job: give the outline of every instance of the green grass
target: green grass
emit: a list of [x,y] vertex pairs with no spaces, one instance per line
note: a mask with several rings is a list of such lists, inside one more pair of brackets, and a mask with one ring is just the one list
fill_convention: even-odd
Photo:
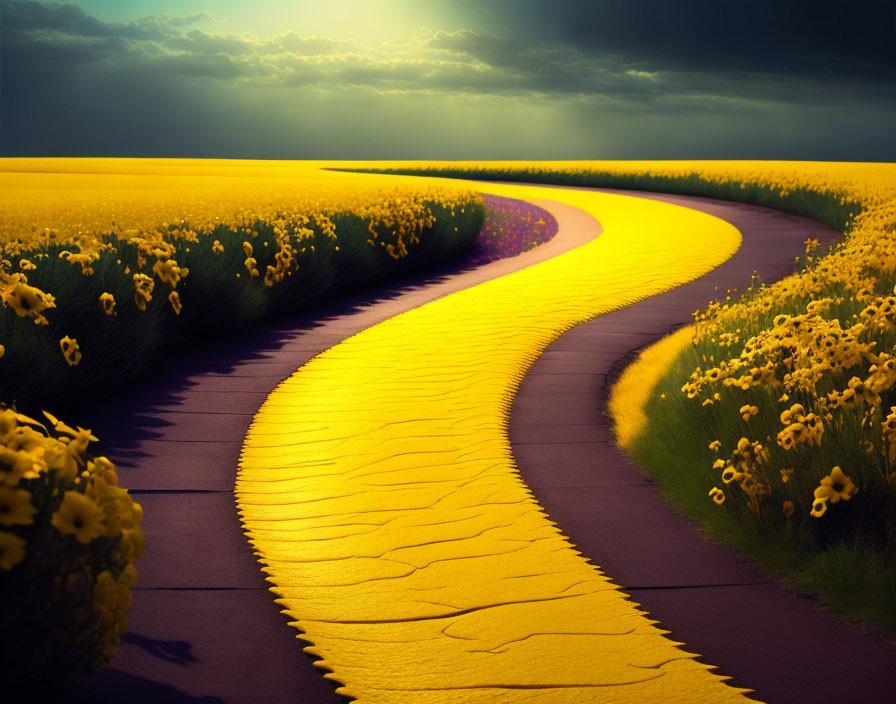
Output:
[[[879,461],[861,450],[859,420],[825,435],[822,447],[786,452],[775,444],[778,413],[801,399],[779,404],[776,394],[760,387],[745,391],[727,390],[722,402],[704,408],[699,399],[688,399],[681,388],[709,346],[686,348],[665,372],[646,405],[647,426],[628,449],[633,457],[658,483],[664,496],[684,514],[698,521],[709,538],[754,558],[763,570],[805,594],[818,595],[822,604],[847,619],[869,625],[896,636],[896,515],[893,489],[881,478]],[[771,477],[774,494],[763,501],[757,514],[748,509],[745,495],[733,484],[725,486],[712,462],[728,456],[740,437],[759,440],[770,452],[771,476],[782,466],[796,469],[787,484]],[[835,464],[840,466],[862,488],[850,501],[833,504],[821,519],[809,515],[811,499],[820,477],[828,474]],[[750,403],[766,411],[745,422],[737,413],[739,407]],[[707,493],[714,487],[724,488],[727,498],[722,506],[712,502]],[[785,500],[793,500],[797,510],[787,519],[781,509]],[[718,454],[707,447],[717,439],[723,447]]]
[[[49,325],[36,325],[28,318],[19,318],[9,306],[0,306],[0,340],[5,347],[0,378],[0,400],[34,416],[46,409],[61,416],[124,387],[187,343],[242,334],[247,327],[268,319],[304,312],[317,303],[381,281],[428,268],[457,255],[476,238],[484,218],[483,204],[452,212],[438,204],[429,204],[437,222],[421,234],[419,243],[409,245],[407,257],[395,260],[383,248],[369,245],[367,223],[351,212],[334,215],[336,240],[315,229],[314,236],[301,242],[296,253],[297,269],[280,283],[267,288],[262,281],[267,264],[274,264],[275,245],[269,224],[256,223],[257,237],[251,240],[261,277],[251,278],[245,268],[242,244],[246,236],[223,226],[199,237],[199,243],[176,239],[173,258],[190,272],[177,286],[183,307],[180,315],[175,315],[167,298],[170,287],[156,279],[152,300],[143,312],[135,306],[133,278],[122,270],[128,264],[132,273],[139,271],[136,247],[109,237],[118,249],[103,252],[94,266],[96,274],[84,276],[79,267],[58,258],[63,247],[50,247],[47,258],[31,258],[37,269],[27,272],[29,283],[56,296],[57,308],[46,311]],[[84,356],[79,364],[70,368],[61,354],[58,340],[67,335],[76,339]],[[106,316],[98,300],[102,292],[114,294],[117,315]],[[210,248],[215,238],[223,244],[224,252],[215,255]],[[389,232],[383,231],[380,239],[390,241]],[[148,264],[142,271],[151,275]]]

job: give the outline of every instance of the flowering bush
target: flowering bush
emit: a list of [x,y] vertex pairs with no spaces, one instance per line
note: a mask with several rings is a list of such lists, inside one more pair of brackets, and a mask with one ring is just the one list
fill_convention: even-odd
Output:
[[222,337],[273,314],[292,314],[321,298],[452,257],[475,238],[483,218],[483,200],[469,189],[326,171],[302,163],[112,159],[0,159],[0,178],[8,195],[0,204],[0,398],[32,414],[47,405],[62,410],[126,382],[151,366],[161,353],[191,338]]
[[[849,501],[861,491],[869,492],[871,504],[896,505],[896,292],[896,251],[892,235],[896,222],[892,208],[877,206],[859,215],[848,239],[825,257],[816,258],[817,241],[807,240],[802,272],[769,286],[756,282],[739,302],[717,301],[696,314],[695,350],[703,364],[694,369],[681,391],[705,406],[718,404],[721,413],[737,406],[756,410],[744,415],[741,442],[752,436],[768,446],[761,459],[742,472],[731,473],[731,461],[716,460],[714,467],[723,473],[723,482],[746,492],[748,510],[758,514],[761,503],[771,499],[787,520],[801,514],[821,519],[835,503]],[[879,523],[884,535],[892,528],[884,515]]]
[[97,439],[82,427],[72,428],[47,413],[45,424],[8,408],[0,408],[0,592],[4,595],[0,629],[0,663],[5,697],[19,691],[36,700],[107,664],[114,655],[126,630],[125,617],[130,601],[130,589],[136,578],[134,563],[141,555],[145,546],[140,528],[142,510],[119,485],[114,465],[106,458],[90,456],[88,445]]
[[548,241],[556,235],[559,225],[550,213],[533,205],[511,199],[494,196],[486,196],[487,213],[477,240],[465,251],[466,260],[471,264],[479,265],[520,254]]

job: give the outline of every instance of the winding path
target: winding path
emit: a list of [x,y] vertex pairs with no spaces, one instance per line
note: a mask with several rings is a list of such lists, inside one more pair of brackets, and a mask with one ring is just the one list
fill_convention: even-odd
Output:
[[505,413],[524,370],[562,332],[593,317],[696,278],[729,258],[740,244],[741,234],[727,222],[694,210],[650,200],[605,193],[488,186],[503,194],[547,195],[601,217],[601,237],[540,264],[430,302],[359,333],[314,358],[271,393],[252,422],[241,456],[236,491],[243,523],[285,612],[343,693],[370,704],[477,702],[685,701],[736,702],[744,695],[668,638],[625,597],[607,576],[586,561],[533,499],[514,466],[507,437]]
[[[122,481],[146,508],[148,546],[129,619],[133,629],[111,669],[95,677],[84,691],[95,702],[343,702],[314,667],[278,614],[233,512],[232,479],[242,439],[259,406],[265,405],[247,438],[239,489],[246,526],[262,553],[287,610],[300,603],[299,626],[316,634],[314,651],[363,702],[588,701],[595,685],[607,701],[735,701],[743,696],[666,640],[600,572],[581,559],[544,516],[523,485],[513,486],[496,466],[513,466],[509,451],[495,454],[494,419],[500,430],[522,367],[535,362],[512,409],[510,438],[520,471],[541,504],[572,542],[708,662],[771,701],[823,701],[828,653],[794,659],[800,677],[815,668],[800,697],[789,698],[784,664],[765,653],[725,644],[733,614],[723,589],[787,594],[750,574],[735,558],[703,542],[687,523],[657,501],[654,489],[612,449],[599,398],[611,364],[664,331],[711,298],[711,291],[681,316],[673,301],[684,287],[567,332],[537,362],[534,356],[561,331],[552,326],[568,306],[561,293],[542,321],[501,318],[471,304],[456,309],[452,321],[454,345],[467,344],[478,358],[503,357],[500,374],[472,372],[467,379],[402,363],[376,324],[445,295],[549,259],[589,241],[600,232],[596,221],[580,210],[557,202],[569,193],[529,189],[560,222],[560,234],[546,245],[518,257],[329,309],[297,326],[271,330],[250,352],[236,347],[184,363],[164,392],[147,389],[124,408],[110,409],[92,425],[101,438],[120,424],[122,438],[138,419],[143,429],[130,446],[114,448],[119,462],[130,457],[140,468],[124,468]],[[377,521],[357,517],[406,510],[395,497],[421,496],[420,463],[394,465],[395,457],[426,453],[430,476],[442,463],[437,454],[454,450],[440,438],[388,432],[391,448],[381,446],[384,422],[370,415],[369,396],[358,390],[382,381],[379,398],[397,378],[406,387],[436,383],[463,389],[444,409],[470,455],[454,466],[472,484],[484,477],[487,491],[470,505],[457,504],[452,526],[442,517],[418,545],[413,521],[392,521],[405,533],[399,546],[382,539]],[[769,222],[798,244],[822,226],[771,211],[696,199],[669,199],[696,209],[738,218],[745,245],[730,262],[690,286],[699,286],[731,265],[758,268],[744,256],[772,250],[780,275],[791,268],[794,254],[763,239]],[[477,556],[440,553],[437,544],[464,544],[498,527],[508,541],[533,540],[558,549],[534,553],[527,572],[509,573],[523,565],[512,553],[466,572],[472,597],[447,588],[459,564]],[[382,583],[403,572],[373,574],[390,558],[425,574],[438,562],[443,577],[418,580],[397,590],[292,588],[288,583],[340,574],[345,586],[375,578]],[[601,269],[587,274],[614,288],[605,311],[644,296],[625,291],[624,261],[607,249]],[[281,529],[303,519],[290,512],[302,504],[353,517],[353,521],[320,520],[298,545]],[[508,349],[463,336],[470,318],[484,314],[492,326],[522,325],[518,339],[502,338]],[[703,266],[657,272],[646,277],[657,291],[696,277],[728,256],[698,249]],[[307,361],[347,338],[368,356],[347,378],[329,374],[357,356],[343,344],[311,363],[269,397],[269,391]],[[473,682],[429,648],[450,641],[464,657],[479,649]],[[658,236],[650,241],[675,259],[688,256],[687,229],[666,234],[680,239],[663,244],[656,221],[642,220],[635,227],[654,227]],[[333,464],[343,463],[349,445],[355,456],[342,466],[369,494],[334,494]],[[855,636],[801,604],[777,636],[804,621]],[[725,622],[692,609],[687,595],[703,591],[725,611]],[[522,309],[537,299],[538,276],[525,297],[502,297],[494,281],[487,290],[503,305]],[[530,608],[534,583],[547,595],[568,594],[546,610]],[[628,310],[643,311],[614,331],[591,328]],[[645,548],[660,534],[670,536],[661,553],[676,550],[681,566]],[[635,632],[642,644],[615,658],[613,642]],[[601,637],[582,602],[607,607]],[[595,314],[593,303],[567,317],[563,330]],[[625,500],[622,525],[596,524]],[[636,689],[632,696],[600,685],[594,673],[602,669],[616,689]],[[490,449],[478,475],[470,461],[480,446]],[[512,508],[492,509],[484,519],[469,508],[505,502]],[[405,478],[395,482],[376,473],[377,456],[389,463],[386,473]],[[373,640],[386,657],[363,665]],[[612,682],[622,669],[639,670],[636,680]],[[870,669],[868,693],[888,684]],[[342,418],[326,416],[339,396]],[[520,188],[485,187],[492,191],[521,194]],[[503,626],[495,629],[494,612],[504,613]],[[295,432],[301,430],[301,455],[296,454]],[[323,573],[306,565],[337,565]],[[308,472],[331,477],[315,484]],[[359,415],[348,419],[345,407],[357,408]],[[411,323],[409,341],[422,330]],[[508,579],[528,585],[507,589]],[[413,357],[420,345],[402,348]]]
[[561,221],[558,235],[543,245],[514,257],[471,268],[461,262],[444,270],[369,290],[279,326],[270,326],[248,333],[245,340],[185,352],[181,359],[166,367],[162,377],[151,380],[122,399],[69,421],[92,428],[105,444],[101,449],[118,465],[122,483],[143,507],[147,550],[138,567],[138,579],[128,617],[130,631],[111,666],[89,678],[75,698],[79,703],[140,704],[258,704],[346,702],[323,677],[279,612],[240,525],[233,500],[234,477],[244,436],[255,413],[273,388],[311,358],[359,331],[428,301],[551,258],[597,237],[601,228],[593,218],[576,209],[557,205],[549,209]]
[[[615,446],[604,412],[613,378],[633,353],[671,330],[692,321],[691,313],[727,288],[747,287],[755,269],[764,281],[774,281],[793,271],[793,258],[803,252],[803,241],[811,235],[826,244],[840,240],[841,234],[815,222],[768,209],[702,198],[641,194],[649,198],[703,210],[734,224],[745,238],[736,256],[697,280],[668,293],[607,314],[565,333],[538,358],[519,387],[510,415],[510,441],[523,478],[547,512],[578,547],[678,639],[767,702],[785,704],[832,704],[843,702],[886,704],[896,697],[896,648],[822,614],[814,601],[798,597],[753,571],[740,557],[702,538],[696,527],[663,501],[656,486]],[[826,662],[849,676],[825,677]]]

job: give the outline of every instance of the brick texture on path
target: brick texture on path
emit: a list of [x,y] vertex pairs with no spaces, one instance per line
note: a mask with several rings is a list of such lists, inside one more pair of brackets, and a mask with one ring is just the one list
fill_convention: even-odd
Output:
[[697,527],[662,500],[657,486],[615,446],[605,412],[611,381],[634,352],[693,319],[691,314],[727,288],[747,288],[755,269],[767,283],[789,274],[808,237],[817,237],[824,245],[841,239],[841,234],[816,222],[769,209],[709,199],[643,194],[639,195],[702,210],[734,224],[743,234],[743,245],[731,260],[690,284],[602,316],[561,336],[538,358],[520,386],[511,411],[510,434],[513,453],[523,477],[544,509],[583,554],[596,564],[680,642],[731,677],[733,684],[754,689],[756,698],[771,704],[890,704],[896,700],[896,648],[877,637],[864,634],[821,612],[814,601],[799,597],[751,568],[747,561],[702,537]]
[[[345,701],[312,663],[276,605],[242,530],[235,510],[233,487],[242,440],[254,415],[271,390],[312,357],[358,331],[438,297],[551,258],[599,235],[599,224],[579,210],[547,201],[538,203],[557,217],[560,234],[535,250],[474,269],[461,267],[367,292],[297,319],[247,332],[243,340],[185,354],[124,400],[72,420],[95,431],[105,444],[102,450],[121,467],[121,482],[144,507],[147,545],[128,618],[131,630],[111,667],[86,680],[79,703],[325,704]],[[769,702],[884,702],[879,693],[896,691],[896,660],[892,651],[818,612],[812,602],[797,598],[754,572],[742,560],[702,539],[694,527],[660,500],[656,488],[614,447],[603,409],[614,364],[678,324],[714,296],[713,286],[744,286],[755,268],[769,281],[790,272],[807,236],[839,237],[821,225],[770,210],[709,200],[636,194],[664,199],[719,215],[743,231],[745,244],[732,260],[692,284],[607,315],[563,335],[539,358],[522,385],[511,414],[511,442],[522,474],[544,508],[583,553],[621,585],[675,637]]]
[[111,666],[86,680],[76,700],[79,704],[282,704],[327,704],[347,701],[314,665],[280,611],[240,526],[232,493],[241,445],[252,418],[269,393],[309,359],[359,331],[425,302],[546,260],[597,237],[601,228],[593,218],[574,208],[553,202],[540,204],[559,220],[559,233],[545,244],[519,255],[475,267],[466,266],[463,258],[443,270],[367,291],[293,320],[247,332],[241,341],[186,352],[149,383],[128,393],[123,400],[69,421],[91,428],[104,444],[99,449],[119,466],[120,481],[143,507],[147,551],[140,562],[128,622],[130,630]]

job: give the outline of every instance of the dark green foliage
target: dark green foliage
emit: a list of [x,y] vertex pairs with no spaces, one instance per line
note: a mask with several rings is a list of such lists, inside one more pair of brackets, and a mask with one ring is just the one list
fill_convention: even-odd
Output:
[[475,169],[455,167],[429,167],[398,169],[364,169],[364,171],[405,175],[420,175],[479,180],[493,180],[555,185],[626,189],[700,196],[736,201],[770,207],[813,219],[842,231],[861,210],[860,204],[850,201],[841,204],[840,194],[822,193],[808,189],[797,189],[782,195],[779,189],[732,181],[725,182],[706,180],[695,172],[681,178],[648,173],[616,173],[601,171],[577,171],[565,172],[547,168],[521,166],[517,169],[480,167]]
[[[223,226],[200,236],[198,242],[176,239],[173,258],[190,272],[176,287],[183,305],[181,315],[175,315],[167,298],[171,287],[156,279],[152,299],[145,311],[139,311],[134,301],[133,273],[141,272],[152,276],[151,263],[139,268],[136,246],[110,238],[118,250],[104,252],[93,266],[96,273],[85,277],[80,266],[59,258],[60,247],[48,248],[46,258],[29,257],[37,268],[27,272],[29,283],[56,296],[57,308],[46,311],[49,325],[35,325],[30,318],[20,318],[9,306],[0,306],[0,340],[7,350],[0,362],[0,399],[27,413],[38,414],[43,408],[60,414],[96,399],[147,372],[169,352],[192,340],[206,340],[229,336],[267,318],[298,313],[321,300],[341,295],[380,281],[427,268],[454,257],[475,239],[484,219],[484,206],[480,204],[452,213],[438,204],[430,204],[437,223],[420,234],[420,242],[408,245],[408,256],[395,260],[380,246],[370,246],[367,222],[349,212],[333,216],[337,237],[332,238],[317,230],[296,249],[297,269],[280,283],[267,288],[263,280],[266,267],[275,263],[276,245],[269,225],[256,223],[257,236],[251,239],[260,276],[253,278],[246,269],[242,243],[248,236]],[[77,366],[69,367],[61,354],[59,340],[67,335],[76,339],[84,357]],[[98,298],[103,292],[114,294],[117,315],[106,316]],[[220,240],[225,251],[213,254],[212,242]]]
[[[753,557],[764,570],[806,594],[818,595],[824,605],[851,620],[861,621],[896,635],[896,510],[892,490],[880,477],[879,461],[862,451],[857,428],[846,428],[827,440],[822,452],[805,449],[787,456],[773,441],[781,426],[767,409],[786,407],[758,386],[734,398],[732,389],[726,392],[732,399],[727,403],[705,407],[681,393],[681,386],[700,363],[701,351],[689,346],[670,366],[646,403],[647,431],[636,438],[630,450],[635,460],[657,480],[665,498],[686,515],[699,521],[708,537]],[[788,483],[775,482],[773,495],[765,499],[757,515],[747,509],[745,497],[735,484],[724,485],[712,463],[719,457],[724,457],[745,433],[761,442],[773,452],[772,466],[796,468]],[[817,480],[839,464],[862,488],[850,501],[833,504],[822,518],[813,518],[808,512]],[[766,409],[749,421],[747,430],[736,409],[747,403]],[[724,488],[727,498],[721,507],[712,502],[707,494],[712,487]],[[783,515],[782,502],[792,498],[797,509],[790,520]],[[707,447],[716,439],[723,447],[718,455]]]

